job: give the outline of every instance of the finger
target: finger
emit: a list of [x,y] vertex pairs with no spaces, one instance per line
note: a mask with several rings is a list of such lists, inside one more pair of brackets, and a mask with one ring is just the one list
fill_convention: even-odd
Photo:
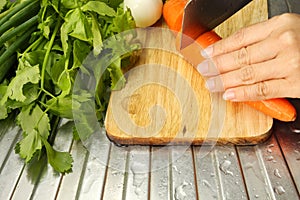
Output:
[[286,66],[281,64],[280,65],[282,59],[278,60],[279,59],[272,59],[272,60],[260,63],[255,64],[247,65],[236,70],[225,73],[219,76],[223,83],[222,88],[226,89],[239,86],[246,85],[254,84],[259,82],[268,80],[272,79],[276,79],[285,78],[287,71],[286,69],[285,71]]
[[280,50],[278,46],[278,41],[272,38],[270,38],[260,42],[240,49],[232,52],[221,55],[216,56],[204,61],[197,66],[198,71],[204,76],[212,76],[224,73],[241,68],[243,66],[247,65],[261,62],[275,58],[278,54]]
[[271,33],[273,29],[272,27],[274,23],[273,20],[269,20],[263,22],[246,27],[241,29],[227,38],[223,39],[208,47],[202,51],[202,55],[205,57],[211,57],[222,54],[237,50],[241,48],[260,41],[266,38]]
[[270,99],[272,98],[287,97],[287,90],[290,86],[290,84],[287,80],[283,79],[271,79],[273,80],[265,81],[261,82],[250,85],[237,87],[235,88],[231,88],[225,91],[223,95],[223,99],[233,101],[252,101]]

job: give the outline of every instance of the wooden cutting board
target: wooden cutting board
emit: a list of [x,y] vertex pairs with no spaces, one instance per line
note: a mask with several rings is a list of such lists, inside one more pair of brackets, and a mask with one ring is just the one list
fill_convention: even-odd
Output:
[[[183,53],[188,54],[192,53],[196,55],[196,60],[189,60],[180,53],[176,51],[174,35],[164,29],[155,28],[146,32],[145,46],[135,67],[126,73],[127,81],[125,88],[121,90],[112,92],[106,117],[105,125],[108,137],[113,141],[120,144],[164,145],[169,144],[201,144],[212,143],[255,144],[265,140],[270,136],[273,119],[253,109],[242,103],[225,102],[222,98],[222,94],[212,94],[205,87],[205,79],[195,70],[195,65],[203,60],[200,54],[200,46]],[[214,30],[221,36],[226,37],[242,27],[262,21],[267,19],[267,0],[257,0],[252,2]],[[163,21],[159,26],[164,26]]]

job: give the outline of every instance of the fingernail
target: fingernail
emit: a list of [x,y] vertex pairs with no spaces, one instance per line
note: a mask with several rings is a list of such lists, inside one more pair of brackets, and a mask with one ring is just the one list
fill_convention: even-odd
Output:
[[202,49],[201,54],[204,58],[208,58],[212,57],[213,52],[213,48],[211,44],[210,46],[209,46],[203,50]]
[[223,99],[226,100],[235,100],[235,95],[234,91],[230,90],[229,90],[225,91],[225,93],[223,95]]
[[206,75],[208,72],[209,65],[208,60],[204,60],[204,61],[200,63],[197,67],[198,73],[199,71],[202,75]]
[[215,81],[212,77],[211,79],[207,79],[206,83],[206,87],[208,90],[213,91],[215,88]]

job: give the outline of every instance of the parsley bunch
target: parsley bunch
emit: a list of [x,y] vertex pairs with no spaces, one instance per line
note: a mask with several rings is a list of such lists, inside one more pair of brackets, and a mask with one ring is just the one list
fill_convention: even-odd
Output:
[[[84,70],[82,64],[90,53],[95,57],[104,54],[112,57],[118,50],[118,45],[104,46],[103,41],[108,38],[127,30],[135,28],[135,23],[129,11],[124,11],[122,7],[122,0],[36,0],[16,1],[0,0],[0,59],[0,85],[0,119],[6,119],[10,114],[17,113],[16,121],[23,131],[23,137],[17,144],[15,150],[27,163],[35,158],[39,158],[42,154],[46,153],[48,161],[55,170],[62,173],[66,173],[72,170],[72,158],[69,152],[59,152],[52,148],[51,134],[54,129],[53,121],[57,118],[64,118],[73,119],[72,110],[77,106],[72,104],[74,80],[79,69]],[[108,102],[111,89],[116,88],[117,82],[125,83],[122,70],[125,64],[138,48],[138,44],[133,40],[125,45],[130,53],[120,57],[106,68],[96,88],[96,114],[100,122],[104,120],[104,115]],[[79,103],[76,108],[80,111],[80,103],[92,97],[87,92],[83,91],[76,97]],[[6,24],[5,20],[9,23],[6,29],[1,30],[1,28]],[[101,68],[101,62],[94,68]],[[92,133],[88,131],[86,137]],[[19,17],[22,13],[27,15]],[[24,27],[24,23],[30,24]],[[89,74],[94,72],[85,72]]]

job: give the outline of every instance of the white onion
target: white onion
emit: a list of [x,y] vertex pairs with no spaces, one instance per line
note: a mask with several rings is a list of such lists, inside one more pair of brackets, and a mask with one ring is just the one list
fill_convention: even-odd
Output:
[[125,9],[129,8],[136,23],[137,28],[138,27],[147,27],[152,25],[159,20],[162,14],[162,8],[163,4],[162,0],[124,0],[124,7]]

